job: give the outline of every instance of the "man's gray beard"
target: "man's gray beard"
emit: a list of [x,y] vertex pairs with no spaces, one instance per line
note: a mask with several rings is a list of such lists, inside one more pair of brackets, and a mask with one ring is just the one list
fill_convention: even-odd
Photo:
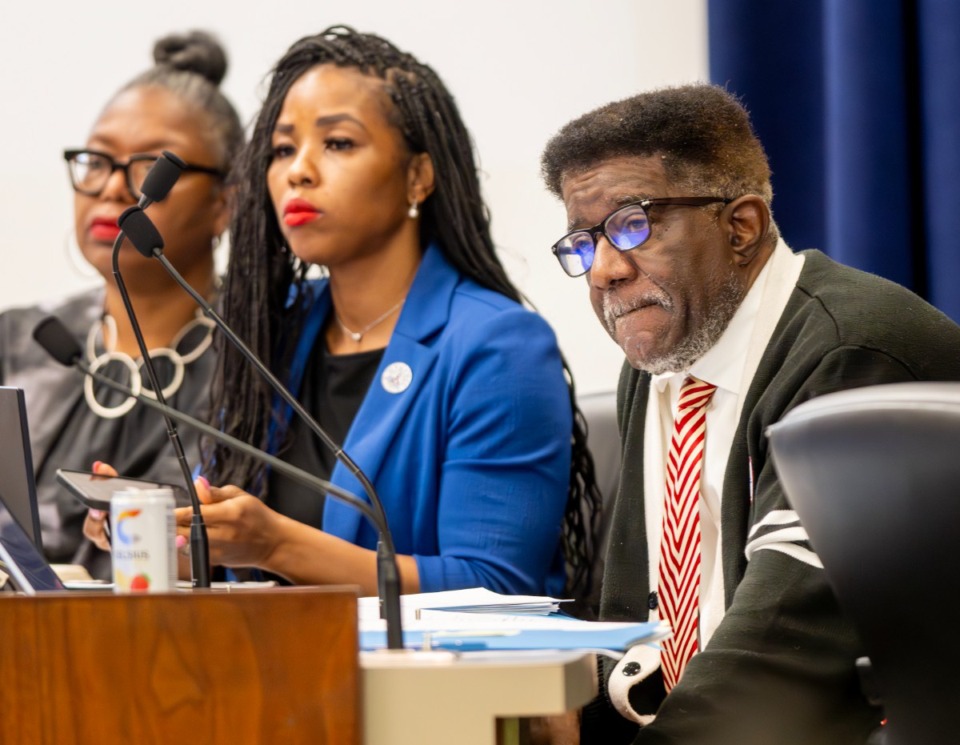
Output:
[[[640,362],[636,367],[653,375],[687,370],[717,343],[745,297],[747,290],[732,272],[719,286],[710,314],[702,325],[691,334],[684,338],[666,354]],[[628,309],[610,296],[604,298],[603,308],[605,322],[609,331],[614,338],[616,318]],[[655,301],[669,311],[674,305],[668,295],[658,288],[657,292],[649,293],[632,306],[637,307]]]

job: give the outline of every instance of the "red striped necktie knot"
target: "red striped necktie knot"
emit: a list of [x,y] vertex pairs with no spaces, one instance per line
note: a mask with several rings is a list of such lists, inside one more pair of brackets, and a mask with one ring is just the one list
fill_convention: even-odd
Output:
[[681,389],[666,466],[667,471],[659,570],[659,604],[662,618],[672,626],[673,636],[662,644],[661,663],[666,690],[670,691],[679,680],[685,666],[698,648],[699,600],[701,552],[700,547],[700,488],[706,425],[706,406],[717,387],[690,376],[685,380]]
[[683,411],[689,409],[698,409],[704,407],[711,399],[716,389],[716,386],[705,382],[691,376],[687,376],[681,388],[678,406],[678,410]]

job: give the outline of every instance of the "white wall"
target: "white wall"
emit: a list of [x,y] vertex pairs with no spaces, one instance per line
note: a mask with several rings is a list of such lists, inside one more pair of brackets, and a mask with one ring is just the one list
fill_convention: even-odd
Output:
[[103,103],[121,84],[150,65],[152,41],[169,32],[201,27],[219,35],[232,61],[223,87],[248,123],[257,109],[266,71],[294,40],[337,22],[381,34],[433,66],[454,93],[475,140],[496,241],[512,277],[555,328],[582,392],[614,389],[622,355],[594,318],[583,281],[566,279],[548,248],[566,227],[563,206],[544,190],[538,174],[539,155],[545,142],[562,124],[591,108],[647,88],[707,78],[705,0],[487,0],[469,5],[452,0],[354,0],[341,10],[319,0],[276,0],[268,4],[239,0],[166,0],[160,4],[88,0],[67,5],[32,2],[5,3],[0,11],[0,99],[3,103],[0,144],[0,308],[33,302],[87,287],[98,282],[70,245],[72,197],[61,155],[62,148],[81,146]]

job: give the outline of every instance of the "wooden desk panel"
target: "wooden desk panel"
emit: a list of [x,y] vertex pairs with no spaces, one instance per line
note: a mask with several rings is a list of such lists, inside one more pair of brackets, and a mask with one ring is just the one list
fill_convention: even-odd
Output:
[[187,742],[240,745],[266,743],[295,743],[359,745],[360,727],[356,594],[342,588],[285,588],[265,591],[176,593],[145,596],[118,596],[96,593],[53,594],[39,597],[0,597],[0,741],[6,745],[71,745],[75,743],[154,743]]

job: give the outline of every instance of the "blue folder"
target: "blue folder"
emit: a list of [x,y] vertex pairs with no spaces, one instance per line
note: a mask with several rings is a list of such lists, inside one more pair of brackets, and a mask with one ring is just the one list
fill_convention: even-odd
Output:
[[[584,629],[534,629],[475,631],[467,629],[460,631],[405,631],[403,635],[405,649],[423,649],[426,641],[431,649],[458,651],[481,651],[494,650],[507,651],[530,650],[600,650],[621,653],[637,644],[657,641],[665,637],[662,625],[656,622],[630,624],[616,629],[590,629],[590,622],[584,622]],[[386,647],[386,632],[379,630],[360,631],[360,648],[366,651],[378,650]]]

